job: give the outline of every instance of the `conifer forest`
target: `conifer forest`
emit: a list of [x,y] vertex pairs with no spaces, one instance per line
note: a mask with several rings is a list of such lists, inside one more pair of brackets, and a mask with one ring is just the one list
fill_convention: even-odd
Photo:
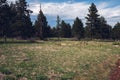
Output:
[[39,12],[36,17],[35,21],[32,20],[31,15],[34,12],[29,8],[29,4],[30,3],[25,0],[17,0],[14,2],[9,2],[9,0],[0,0],[0,80],[120,80],[120,23],[118,20],[114,26],[109,24],[108,23],[106,18],[100,14],[96,4],[94,3],[89,4],[89,6],[87,10],[88,11],[86,16],[84,16],[85,20],[85,23],[80,17],[76,16],[72,23],[67,22],[66,20],[62,20],[61,16],[59,16],[61,13],[57,15],[56,16],[55,22],[55,26],[51,25],[49,25],[49,22],[40,4]]

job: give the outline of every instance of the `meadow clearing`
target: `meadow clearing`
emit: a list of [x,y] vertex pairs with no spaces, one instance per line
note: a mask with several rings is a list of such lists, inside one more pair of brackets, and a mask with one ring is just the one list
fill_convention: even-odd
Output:
[[3,74],[5,79],[6,80],[48,80],[46,79],[55,80],[108,80],[108,78],[112,68],[115,66],[115,62],[120,58],[120,43],[119,41],[115,42],[97,41],[41,41],[39,42],[35,42],[31,43],[27,42],[15,43],[5,43],[7,44],[0,43],[0,74]]

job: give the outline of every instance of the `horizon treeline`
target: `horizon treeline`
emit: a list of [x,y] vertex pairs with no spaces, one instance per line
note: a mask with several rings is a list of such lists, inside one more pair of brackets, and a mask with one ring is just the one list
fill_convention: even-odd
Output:
[[40,8],[40,10],[36,20],[35,23],[32,23],[30,16],[30,15],[32,12],[31,10],[27,8],[28,6],[26,0],[19,0],[14,3],[12,3],[8,4],[7,0],[0,0],[0,37],[4,38],[6,41],[6,38],[18,38],[23,39],[38,38],[42,40],[43,40],[46,38],[52,37],[65,38],[74,38],[78,40],[86,38],[91,39],[107,39],[120,40],[120,23],[118,22],[117,21],[114,27],[113,27],[107,23],[107,22],[104,17],[99,15],[98,12],[96,5],[93,2],[88,9],[89,12],[88,13],[85,17],[86,19],[86,24],[84,27],[82,20],[77,17],[76,18],[74,21],[74,22],[71,26],[70,24],[65,22],[65,21],[60,19],[59,15],[57,15],[56,20],[56,27],[52,27],[49,25],[48,24],[46,16],[44,14]]

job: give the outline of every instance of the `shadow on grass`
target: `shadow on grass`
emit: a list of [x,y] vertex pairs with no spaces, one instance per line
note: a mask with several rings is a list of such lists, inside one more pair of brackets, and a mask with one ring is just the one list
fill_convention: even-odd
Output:
[[102,42],[115,42],[115,40],[111,39],[82,39],[79,41],[89,41]]
[[37,44],[35,43],[40,44],[44,44],[44,41],[24,41],[20,40],[22,41],[9,41],[3,42],[5,41],[0,41],[0,44]]
[[109,39],[91,39],[87,38],[78,40],[74,38],[49,38],[45,39],[43,41],[41,40],[35,39],[37,40],[20,40],[14,39],[16,40],[12,39],[8,39],[5,43],[3,39],[2,41],[0,38],[0,44],[32,44],[36,43],[39,44],[43,44],[48,41],[55,42],[68,41],[89,41],[102,42],[115,42],[115,40]]

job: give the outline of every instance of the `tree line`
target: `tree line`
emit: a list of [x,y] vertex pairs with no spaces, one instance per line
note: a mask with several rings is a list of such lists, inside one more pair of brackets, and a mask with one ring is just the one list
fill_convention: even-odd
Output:
[[44,14],[40,8],[40,10],[36,20],[35,23],[32,23],[30,16],[30,15],[32,12],[29,8],[28,10],[28,5],[26,1],[27,0],[19,0],[14,3],[8,3],[7,0],[0,0],[0,37],[4,37],[5,41],[7,37],[8,38],[19,38],[23,39],[38,38],[42,40],[43,40],[46,38],[52,37],[65,38],[69,38],[73,37],[78,40],[86,38],[91,39],[110,39],[119,40],[120,38],[120,23],[118,22],[116,23],[114,27],[110,26],[107,22],[104,17],[99,15],[98,12],[96,5],[93,2],[90,6],[88,10],[89,12],[86,16],[86,25],[83,24],[82,20],[77,17],[76,18],[72,26],[68,23],[67,23],[63,20],[61,20],[59,16],[57,16],[56,23],[56,27],[52,27],[48,25],[47,19],[45,15]]

